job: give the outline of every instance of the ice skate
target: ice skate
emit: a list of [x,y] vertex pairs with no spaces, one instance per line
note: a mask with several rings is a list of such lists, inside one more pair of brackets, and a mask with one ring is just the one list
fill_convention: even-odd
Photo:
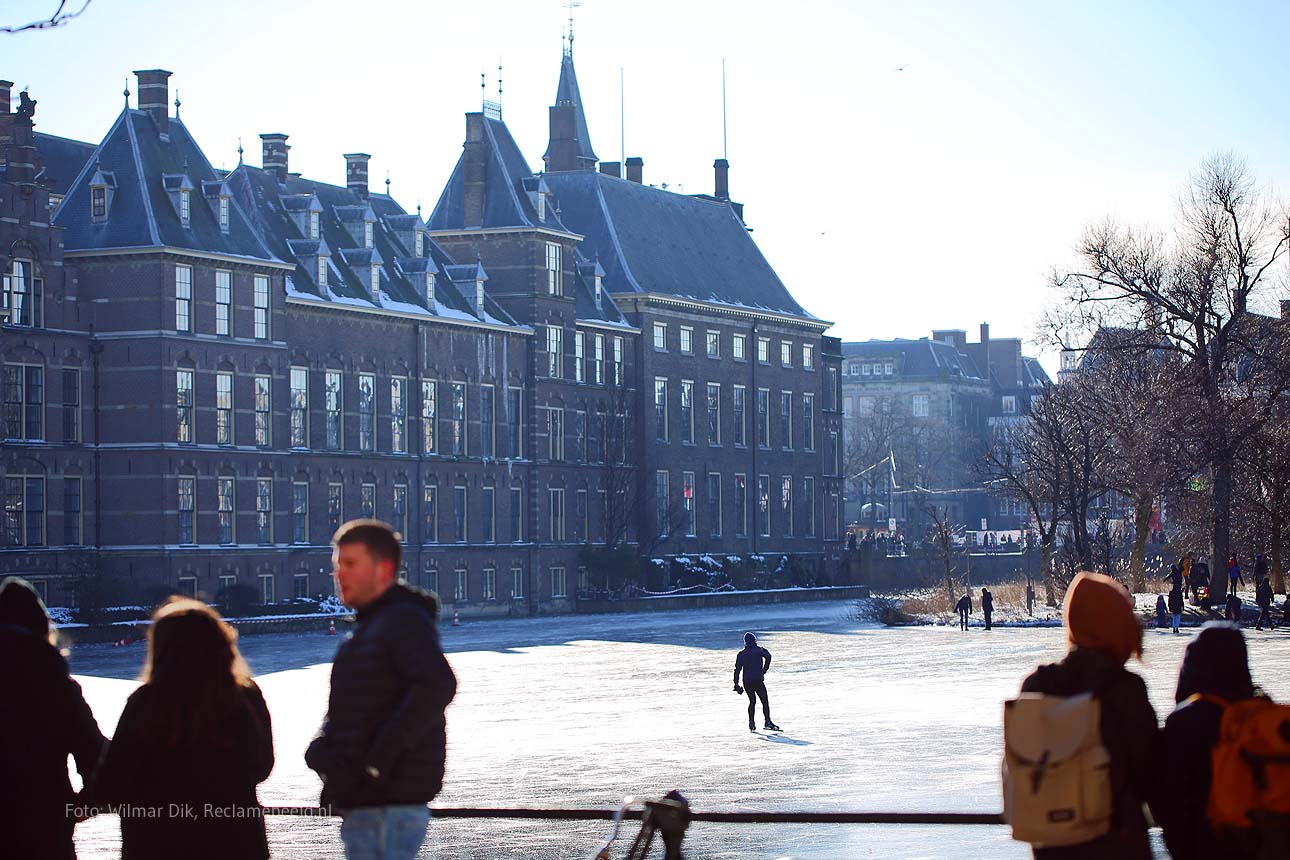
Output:
[[764,729],[771,731],[782,731],[778,725],[767,719],[764,724]]

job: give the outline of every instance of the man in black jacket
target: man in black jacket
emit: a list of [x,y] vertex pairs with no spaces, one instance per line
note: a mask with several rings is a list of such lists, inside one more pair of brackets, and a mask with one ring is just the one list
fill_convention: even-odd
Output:
[[[764,719],[764,727],[769,730],[780,731],[779,727],[771,720],[767,693],[763,677],[771,664],[771,653],[758,645],[754,633],[748,632],[744,635],[745,648],[737,655],[734,671],[734,691],[739,692],[746,692],[749,700],[748,711],[749,731],[756,731],[754,718],[757,699],[761,700]],[[743,687],[739,686],[741,671],[743,676]]]
[[336,808],[342,818],[341,834],[348,857],[382,860],[413,860],[423,843],[429,819],[428,803],[439,793],[444,775],[446,739],[445,709],[456,693],[456,679],[441,650],[437,631],[438,603],[433,595],[395,581],[401,555],[398,536],[387,524],[373,520],[357,520],[344,524],[333,539],[333,562],[341,599],[358,612],[354,629],[340,645],[333,665],[328,711],[322,729],[306,751],[306,763],[323,778],[322,805]]
[[1257,629],[1262,630],[1265,620],[1270,629],[1274,629],[1270,612],[1274,596],[1274,592],[1269,579],[1265,576],[1258,583],[1256,593],[1256,602],[1260,610],[1257,623]]

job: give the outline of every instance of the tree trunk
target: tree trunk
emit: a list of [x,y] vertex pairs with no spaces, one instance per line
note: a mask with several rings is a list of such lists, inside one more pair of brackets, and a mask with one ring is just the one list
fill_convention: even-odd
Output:
[[1147,589],[1145,570],[1145,546],[1148,536],[1151,515],[1153,508],[1153,500],[1149,497],[1139,497],[1135,502],[1134,519],[1135,531],[1130,563],[1130,579],[1132,590],[1136,593],[1145,593]]
[[1213,471],[1213,522],[1212,553],[1210,563],[1211,578],[1210,589],[1211,600],[1214,605],[1221,605],[1227,597],[1227,562],[1229,555],[1230,524],[1234,465],[1229,451],[1214,460]]
[[[1279,514],[1271,518],[1271,546],[1270,550],[1271,576],[1274,591],[1279,594],[1286,594],[1286,589],[1282,555],[1282,522]],[[1277,506],[1278,512],[1281,506]]]
[[1046,605],[1050,607],[1057,607],[1055,579],[1053,575],[1052,564],[1053,537],[1051,535],[1041,540],[1041,558],[1042,572],[1044,584]]

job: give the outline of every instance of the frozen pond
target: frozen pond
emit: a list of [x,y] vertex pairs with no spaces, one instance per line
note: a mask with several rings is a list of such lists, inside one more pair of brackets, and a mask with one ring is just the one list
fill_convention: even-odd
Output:
[[[560,617],[477,623],[442,631],[461,689],[449,712],[448,774],[440,805],[613,806],[626,794],[653,799],[677,787],[701,810],[998,811],[1001,705],[1035,664],[1057,659],[1065,649],[1060,629],[886,628],[847,621],[847,604],[828,603],[615,616]],[[806,826],[695,824],[685,840],[688,858],[1025,858],[1030,854],[1001,827]],[[301,757],[325,710],[329,664],[338,640],[321,633],[246,637],[242,644],[272,709],[277,765],[259,795],[269,805],[315,805],[320,784]],[[443,820],[432,823],[423,858],[523,857],[538,860],[591,857],[604,824]],[[114,726],[142,657],[142,645],[127,647],[88,646],[73,650],[72,665],[106,734]],[[746,731],[746,699],[731,692],[732,664],[745,630],[753,630],[775,657],[767,681],[774,719],[785,729],[779,738]],[[342,858],[336,821],[271,818],[270,841],[275,858]],[[1159,716],[1168,714],[1186,636],[1151,630],[1144,665],[1132,665],[1145,676]],[[1248,631],[1254,677],[1274,698],[1290,700],[1290,633]],[[118,822],[103,816],[77,828],[80,858],[118,857]]]

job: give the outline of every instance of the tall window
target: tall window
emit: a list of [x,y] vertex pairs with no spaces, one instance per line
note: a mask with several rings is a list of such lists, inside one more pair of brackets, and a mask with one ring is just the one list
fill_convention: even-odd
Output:
[[613,343],[613,355],[612,384],[616,386],[622,386],[624,378],[623,370],[624,352],[624,339],[620,336],[615,336]]
[[256,482],[256,517],[257,543],[266,544],[272,543],[272,478],[258,478]]
[[496,456],[495,403],[495,390],[493,385],[482,385],[480,397],[480,425],[481,451],[482,456],[486,458],[492,458]]
[[437,529],[437,486],[428,484],[423,487],[422,511],[423,525],[422,543],[434,543],[438,542]]
[[924,394],[912,395],[912,400],[911,413],[913,417],[928,417],[929,413],[929,396]]
[[655,322],[652,327],[653,335],[653,346],[656,351],[666,351],[666,323]]
[[436,437],[437,405],[436,398],[437,388],[435,380],[423,380],[421,386],[421,423],[422,453],[428,455],[435,453]]
[[564,412],[563,408],[549,408],[545,410],[547,418],[546,427],[548,438],[548,458],[552,461],[563,461],[565,456]]
[[792,345],[790,341],[781,341],[780,345],[781,349],[781,366],[787,368],[792,366]]
[[291,510],[292,522],[292,543],[305,544],[309,542],[309,531],[308,527],[309,513],[308,484],[301,482],[293,482]]
[[840,396],[838,378],[838,368],[834,367],[828,367],[826,373],[825,399],[822,407],[826,410],[835,410],[838,397]]
[[179,199],[180,203],[179,210],[181,224],[186,227],[190,225],[191,206],[190,201],[190,192],[182,189],[179,193]]
[[782,476],[780,499],[781,515],[783,526],[783,536],[788,537],[793,537],[793,515],[792,492],[793,480],[791,476]]
[[35,476],[9,475],[4,479],[4,534],[6,546],[45,546],[45,481],[43,477]]
[[195,544],[195,517],[196,477],[179,477],[178,482],[178,544]]
[[369,249],[373,247],[374,231],[372,221],[364,221],[364,247]]
[[770,448],[770,435],[768,415],[769,405],[769,389],[757,389],[757,414],[756,418],[758,443],[761,448]]
[[546,242],[546,267],[548,295],[557,296],[562,295],[561,282],[561,244],[554,242]]
[[566,573],[566,568],[562,566],[555,566],[550,568],[551,584],[551,596],[554,598],[561,598],[566,597],[567,592]]
[[743,334],[736,334],[732,336],[732,356],[735,360],[740,361],[746,360],[746,340],[747,336]]
[[216,443],[222,445],[233,445],[233,391],[234,375],[230,372],[219,372],[216,376]]
[[391,449],[393,453],[407,453],[407,416],[406,409],[407,377],[392,377],[390,387],[391,409],[390,417],[391,435]]
[[181,369],[176,371],[177,401],[177,441],[183,443],[191,443],[195,441],[194,430],[194,374],[192,370]]
[[275,578],[274,574],[260,574],[258,578],[260,593],[260,602],[267,605],[275,602],[276,597]]
[[708,440],[709,444],[715,446],[721,444],[720,421],[720,383],[707,383],[707,402]]
[[670,510],[669,473],[665,470],[657,470],[656,475],[656,515],[658,535],[662,537],[667,537],[670,531]]
[[226,196],[220,196],[218,204],[218,210],[219,224],[221,232],[227,234],[230,228],[230,199]]
[[757,338],[757,361],[764,364],[769,363],[770,343],[770,338]]
[[458,568],[454,570],[454,602],[464,602],[468,600],[468,571],[464,568]]
[[361,451],[375,451],[375,375],[370,373],[360,373],[359,378],[359,446]]
[[668,437],[667,404],[667,380],[663,378],[656,378],[654,382],[654,400],[656,431],[656,439],[660,441],[667,441]]
[[455,486],[453,491],[454,495],[454,542],[463,543],[467,541],[467,528],[468,524],[467,515],[467,488],[463,486]]
[[335,535],[343,522],[343,483],[329,483],[327,497],[327,516],[329,536]]
[[512,599],[521,599],[525,596],[524,585],[524,575],[522,567],[516,566],[511,568],[512,594]]
[[397,484],[393,486],[391,524],[395,529],[401,541],[407,542],[409,530],[407,503],[408,503],[408,487],[404,484]]
[[781,443],[784,450],[789,450],[793,449],[792,414],[792,392],[781,391],[780,405]]
[[259,339],[269,339],[269,277],[257,274],[254,278],[254,338]]
[[695,489],[695,476],[693,472],[686,471],[682,473],[682,483],[681,502],[685,533],[688,538],[696,535]]
[[575,331],[575,381],[583,384],[586,380],[585,370],[586,352],[586,333],[582,331]]
[[309,235],[310,239],[316,240],[320,238],[320,213],[312,210],[309,214]]
[[43,323],[43,283],[41,279],[33,277],[33,263],[25,260],[15,260],[3,273],[3,294],[0,298],[4,307],[9,309],[10,313],[7,322],[10,325],[41,327]]
[[803,477],[803,494],[805,519],[803,525],[803,534],[807,537],[815,537],[815,482],[814,477]]
[[511,527],[510,532],[513,542],[521,542],[523,538],[524,500],[522,487],[517,486],[510,489],[510,521]]
[[217,515],[218,543],[222,545],[230,545],[235,543],[235,477],[222,477],[217,478]]
[[720,358],[720,331],[708,330],[706,333],[706,353],[709,358]]
[[572,434],[574,447],[573,458],[574,462],[587,462],[587,453],[586,449],[587,437],[587,413],[583,410],[576,410],[573,414],[573,423]]
[[102,186],[94,186],[92,189],[92,218],[97,219],[101,219],[106,217],[106,187]]
[[216,334],[226,336],[232,334],[232,273],[228,271],[216,271],[215,280]]
[[746,475],[736,473],[734,480],[735,537],[747,537],[747,488]]
[[563,327],[556,325],[547,325],[546,330],[546,345],[548,356],[548,377],[553,378],[561,378],[563,366]]
[[757,505],[758,535],[765,537],[769,537],[771,532],[770,513],[770,479],[768,475],[759,475],[757,481]]
[[376,485],[373,483],[362,483],[360,489],[360,518],[375,518],[376,514]]
[[496,541],[495,511],[495,487],[483,487],[482,492],[482,502],[480,510],[482,519],[482,541],[491,543]]
[[593,340],[593,379],[596,385],[603,385],[605,381],[604,373],[605,359],[605,336],[602,334],[595,334]]
[[308,368],[293,365],[290,369],[290,419],[291,447],[298,448],[308,447]]
[[810,344],[803,344],[802,349],[802,365],[805,370],[814,370],[814,347]]
[[254,412],[255,444],[260,447],[267,447],[272,444],[271,429],[271,377],[267,375],[255,375],[254,380]]
[[588,492],[584,489],[578,489],[575,496],[574,540],[580,543],[586,542],[589,538],[589,521]]
[[687,444],[692,444],[694,440],[693,397],[693,381],[682,380],[681,385],[681,442]]
[[481,598],[484,600],[496,600],[496,569],[490,567],[482,569],[482,585]]
[[343,375],[341,371],[335,370],[327,370],[324,377],[325,385],[325,416],[326,444],[328,449],[335,450],[340,449],[342,445],[343,415],[342,409],[343,405]]
[[809,451],[815,450],[815,431],[814,398],[813,393],[804,393],[803,398],[803,447]]
[[465,455],[467,451],[466,426],[467,425],[465,383],[451,383],[450,447],[453,455]]
[[507,391],[507,412],[505,417],[508,434],[508,455],[519,460],[523,455],[523,431],[524,427],[522,411],[522,389],[518,387],[509,387]]
[[175,326],[177,331],[191,331],[192,279],[192,267],[179,265],[175,269]]
[[690,327],[682,326],[680,329],[680,350],[682,354],[693,354],[693,329]]
[[721,537],[723,532],[721,477],[720,473],[710,473],[708,477],[707,490],[707,516],[709,528],[710,537]]
[[324,288],[328,286],[328,273],[329,259],[328,255],[320,255],[317,259],[317,280],[319,288]]
[[63,368],[62,373],[63,433],[64,442],[76,443],[81,441],[81,371],[76,368]]
[[741,447],[747,445],[746,430],[746,388],[741,385],[734,385],[732,392],[733,398],[732,402],[734,437],[734,445]]
[[63,514],[63,521],[64,529],[63,544],[69,546],[77,546],[83,544],[83,531],[82,512],[83,508],[82,491],[82,479],[78,477],[64,477],[63,482],[64,495]]
[[565,520],[565,490],[561,488],[549,488],[548,492],[549,498],[549,539],[554,542],[562,542],[566,539]]

